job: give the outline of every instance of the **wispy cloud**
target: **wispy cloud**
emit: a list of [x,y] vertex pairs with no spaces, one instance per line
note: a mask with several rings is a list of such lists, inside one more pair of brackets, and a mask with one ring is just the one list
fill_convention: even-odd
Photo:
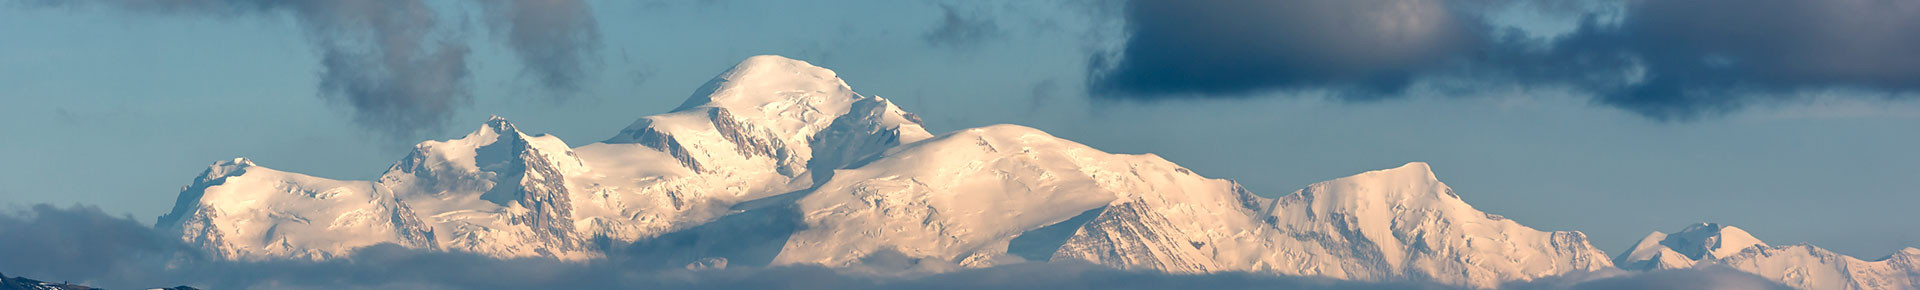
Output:
[[925,33],[923,40],[930,45],[940,47],[959,48],[977,45],[981,43],[998,37],[1003,33],[992,19],[979,15],[967,14],[950,4],[942,4],[938,6],[942,12],[939,23],[932,29]]
[[501,0],[481,0],[481,5],[493,21],[489,22],[496,37],[501,37],[523,63],[525,74],[532,75],[543,87],[563,96],[577,91],[599,60],[601,38],[597,23],[588,4],[580,0],[551,0],[529,1]]
[[[459,22],[466,20],[455,11],[438,11],[447,7],[418,0],[279,1],[269,0],[179,0],[157,1],[119,0],[86,0],[78,1],[29,1],[27,6],[95,6],[184,17],[289,16],[302,26],[321,61],[318,84],[321,97],[349,109],[356,124],[398,137],[411,137],[442,126],[458,110],[472,103],[469,57],[472,51]],[[589,75],[600,44],[598,29],[587,3],[568,0],[544,0],[536,1],[478,1],[486,17],[481,17],[516,55],[542,87],[557,92],[548,96],[564,96],[578,89],[581,81]]]

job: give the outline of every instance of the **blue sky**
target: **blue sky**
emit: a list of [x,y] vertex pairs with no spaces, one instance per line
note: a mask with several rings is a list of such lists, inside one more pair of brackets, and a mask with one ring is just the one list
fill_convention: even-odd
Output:
[[[52,6],[41,2],[0,2],[0,121],[13,125],[0,144],[0,205],[84,203],[148,221],[170,207],[180,188],[213,161],[244,156],[265,166],[331,178],[366,179],[376,176],[420,140],[454,138],[479,126],[489,115],[506,116],[524,130],[554,134],[577,146],[606,139],[638,117],[669,111],[707,79],[750,55],[780,54],[834,69],[859,92],[894,99],[938,132],[999,123],[1023,124],[1112,152],[1158,154],[1207,176],[1237,180],[1256,192],[1279,196],[1317,181],[1424,160],[1471,204],[1539,229],[1585,231],[1601,248],[1618,252],[1651,230],[1674,231],[1691,223],[1712,221],[1740,226],[1775,244],[1809,243],[1868,259],[1920,243],[1920,172],[1920,105],[1910,84],[1919,70],[1895,60],[1857,70],[1796,69],[1803,60],[1763,57],[1788,52],[1820,56],[1821,50],[1716,50],[1739,58],[1730,69],[1715,60],[1699,67],[1654,58],[1693,49],[1634,32],[1631,20],[1618,31],[1583,33],[1580,13],[1604,23],[1614,12],[1645,7],[1471,8],[1484,13],[1452,20],[1529,32],[1538,44],[1560,39],[1600,39],[1553,56],[1613,50],[1645,53],[1638,67],[1683,84],[1727,85],[1692,89],[1670,100],[1649,88],[1595,89],[1593,84],[1552,77],[1571,69],[1615,69],[1604,66],[1511,69],[1512,75],[1457,73],[1458,66],[1420,62],[1363,62],[1407,56],[1392,50],[1345,54],[1294,45],[1305,40],[1345,41],[1353,34],[1280,32],[1209,35],[1207,39],[1254,39],[1319,57],[1373,64],[1348,70],[1322,70],[1302,65],[1303,57],[1227,51],[1232,60],[1214,63],[1168,56],[1211,72],[1180,76],[1142,60],[1156,44],[1133,38],[1145,27],[1176,33],[1213,33],[1213,27],[1147,27],[1143,19],[1171,16],[1129,12],[1121,1],[840,1],[826,2],[717,0],[709,1],[586,1],[597,38],[582,44],[578,87],[550,87],[479,4],[427,0],[439,27],[432,38],[466,46],[464,87],[472,101],[451,106],[443,121],[397,133],[369,121],[339,97],[324,97],[324,52],[322,23],[279,8],[205,12],[127,7],[104,1]],[[1875,61],[1869,49],[1859,59],[1826,57],[1844,68]],[[1156,81],[1152,86],[1113,82],[1127,77]],[[1889,42],[1865,46],[1901,48],[1920,41]],[[1415,23],[1414,27],[1440,27],[1449,22]]]

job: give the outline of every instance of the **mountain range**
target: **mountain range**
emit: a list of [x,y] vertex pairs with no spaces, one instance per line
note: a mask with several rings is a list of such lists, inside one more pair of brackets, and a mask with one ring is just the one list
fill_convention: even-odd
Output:
[[1019,125],[996,125],[931,135],[918,117],[885,98],[858,94],[831,70],[779,56],[755,56],[718,75],[671,112],[643,117],[606,140],[573,148],[556,136],[528,133],[497,116],[460,139],[422,142],[375,180],[334,180],[267,168],[244,158],[218,161],[182,189],[173,210],[159,218],[155,228],[228,260],[339,259],[362,247],[385,243],[426,250],[466,252],[501,258],[540,257],[581,261],[617,256],[640,256],[663,266],[701,270],[733,266],[814,265],[881,274],[942,272],[1028,262],[1077,261],[1125,269],[1179,273],[1246,272],[1369,281],[1425,281],[1479,288],[1578,272],[1726,266],[1808,289],[1920,289],[1920,250],[1909,248],[1879,261],[1864,261],[1805,245],[1771,247],[1736,228],[1704,223],[1671,235],[1655,232],[1626,253],[1611,259],[1578,231],[1541,231],[1471,206],[1421,161],[1322,182],[1274,199],[1257,195],[1230,180],[1208,178],[1153,154],[1114,154]]
[[1617,257],[1616,262],[1622,269],[1637,270],[1653,270],[1704,267],[1725,267],[1755,274],[1802,289],[1920,289],[1920,249],[1908,247],[1881,259],[1868,261],[1836,253],[1807,244],[1771,246],[1740,228],[1712,223],[1699,223],[1672,234],[1655,231],[1635,244],[1631,250]]

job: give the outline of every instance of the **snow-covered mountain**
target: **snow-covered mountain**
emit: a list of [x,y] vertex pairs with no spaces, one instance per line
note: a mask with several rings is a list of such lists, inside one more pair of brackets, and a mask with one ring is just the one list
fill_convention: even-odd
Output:
[[1081,261],[1121,268],[1183,273],[1248,272],[1371,281],[1426,280],[1477,288],[1614,265],[1578,231],[1539,231],[1474,208],[1437,179],[1427,164],[1418,162],[1319,183],[1275,199],[1258,196],[1230,180],[1210,179],[1153,154],[1113,154],[1018,125],[993,125],[934,136],[925,130],[919,118],[884,98],[857,94],[831,70],[779,56],[756,56],[715,77],[674,111],[640,118],[605,141],[570,148],[557,137],[526,132],[497,116],[460,139],[423,142],[374,181],[340,181],[272,170],[243,159],[217,162],[182,191],[174,209],[157,226],[229,260],[340,258],[358,248],[384,243],[422,249],[468,252],[497,257],[544,257],[579,260],[618,256],[677,268],[711,269],[737,265],[813,264],[854,270],[928,272],[1038,261]]
[[[1224,181],[1209,190],[1153,190],[1119,199],[1077,233],[1056,254],[1054,259],[1077,259],[1124,268],[1151,269],[1183,273],[1245,271],[1364,280],[1427,280],[1478,287],[1493,287],[1504,281],[1525,280],[1575,271],[1593,271],[1612,267],[1605,254],[1588,243],[1580,232],[1542,232],[1473,208],[1433,176],[1427,164],[1416,162],[1392,169],[1374,171],[1315,184],[1278,199],[1262,199]],[[1180,168],[1167,179],[1181,180],[1201,179]]]
[[1770,246],[1745,231],[1735,227],[1711,223],[1700,223],[1688,227],[1679,232],[1667,234],[1656,231],[1634,245],[1633,249],[1617,257],[1617,262],[1623,269],[1638,270],[1671,269],[1697,267],[1724,267],[1752,273],[1802,289],[1920,289],[1920,249],[1905,248],[1887,257],[1872,261],[1868,261],[1832,252],[1807,244]]
[[500,257],[548,257],[585,260],[599,255],[586,244],[599,236],[628,242],[699,224],[729,213],[731,204],[809,188],[845,164],[898,145],[930,137],[915,117],[883,98],[858,95],[830,70],[778,56],[757,56],[716,77],[679,108],[667,114],[644,117],[608,141],[572,148],[553,135],[528,135],[498,116],[461,139],[423,142],[375,181],[340,181],[272,170],[243,159],[218,162],[182,191],[173,212],[161,217],[156,227],[181,233],[181,238],[229,259],[305,258],[325,259],[373,244],[392,243],[408,247],[465,251]]

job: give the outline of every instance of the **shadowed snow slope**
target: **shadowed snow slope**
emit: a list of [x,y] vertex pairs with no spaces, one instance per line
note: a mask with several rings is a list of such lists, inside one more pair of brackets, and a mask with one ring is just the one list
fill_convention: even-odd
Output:
[[1700,223],[1673,234],[1666,234],[1656,231],[1635,245],[1631,251],[1618,256],[1622,268],[1633,270],[1650,270],[1704,267],[1724,267],[1755,274],[1801,289],[1920,289],[1920,256],[1920,249],[1906,248],[1880,260],[1867,261],[1829,251],[1807,244],[1770,246],[1739,228],[1710,223]]

